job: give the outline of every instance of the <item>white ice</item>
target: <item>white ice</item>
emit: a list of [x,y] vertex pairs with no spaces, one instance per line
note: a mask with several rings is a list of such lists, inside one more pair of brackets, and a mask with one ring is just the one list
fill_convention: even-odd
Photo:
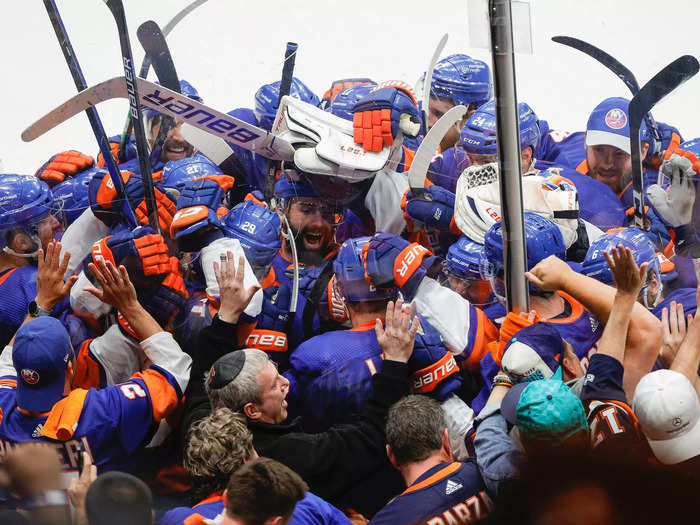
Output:
[[[444,31],[451,35],[445,53],[464,52],[488,61],[488,51],[470,47],[467,25],[467,0],[418,1],[414,0],[305,0],[289,1],[210,0],[187,17],[167,38],[180,76],[195,84],[207,104],[224,111],[251,105],[258,85],[279,79],[286,41],[299,42],[295,73],[320,95],[333,79],[366,75],[376,80],[401,79],[413,83],[425,68],[435,45]],[[517,55],[518,98],[529,103],[554,129],[584,130],[588,112],[606,96],[629,96],[626,87],[605,68],[579,52],[551,42],[553,35],[571,35],[598,45],[628,66],[642,84],[667,64],[682,54],[700,55],[697,21],[700,8],[695,0],[678,0],[672,3],[644,0],[532,0],[534,55]],[[0,157],[4,171],[33,173],[51,154],[70,148],[96,155],[97,146],[85,116],[78,116],[31,143],[21,142],[20,133],[30,123],[74,94],[75,88],[41,1],[26,0],[19,2],[4,2],[0,24],[3,78],[0,82],[0,99],[5,104],[0,129]],[[101,0],[56,0],[89,85],[122,74],[119,45],[114,20]],[[654,115],[659,120],[675,124],[687,139],[700,135],[700,74],[656,107]],[[137,65],[144,56],[135,34],[138,25],[151,18],[163,26],[188,0],[124,0]],[[101,104],[98,109],[109,135],[120,133],[128,106],[125,99]]]

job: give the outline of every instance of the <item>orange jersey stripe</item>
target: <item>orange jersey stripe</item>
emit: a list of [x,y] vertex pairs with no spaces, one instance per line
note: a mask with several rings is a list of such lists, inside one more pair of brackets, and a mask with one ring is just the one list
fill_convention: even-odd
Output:
[[424,480],[407,488],[402,494],[407,494],[414,491],[419,490],[427,486],[448,476],[460,468],[461,463],[457,462],[454,462],[450,464]]
[[138,372],[132,375],[131,379],[141,379],[145,384],[150,395],[152,409],[154,420],[158,422],[171,413],[178,407],[179,401],[177,394],[174,388],[162,374],[155,370],[149,369],[142,372]]

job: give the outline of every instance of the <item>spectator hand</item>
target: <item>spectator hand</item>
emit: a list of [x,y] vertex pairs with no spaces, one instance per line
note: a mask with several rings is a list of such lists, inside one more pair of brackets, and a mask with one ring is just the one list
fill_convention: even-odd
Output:
[[16,498],[31,499],[47,491],[61,489],[61,461],[55,448],[48,443],[28,442],[19,444],[8,451],[4,458],[4,468],[8,484],[8,489]]
[[90,486],[97,478],[97,467],[93,464],[89,453],[83,451],[83,468],[78,479],[72,479],[68,489],[68,494],[72,505],[76,511],[76,525],[80,525],[87,524],[87,520],[85,506],[85,500],[87,492]]
[[617,294],[629,296],[636,300],[642,288],[646,281],[648,263],[644,263],[638,268],[631,250],[619,244],[617,247],[613,247],[610,251],[603,251],[612,273],[617,290]]
[[382,327],[382,323],[380,319],[376,320],[375,328],[377,336],[377,340],[384,354],[385,359],[400,362],[407,363],[412,354],[415,338],[419,325],[418,319],[413,314],[411,306],[406,312],[402,312],[403,302],[397,299],[396,304],[392,300],[387,304],[386,317],[386,328]]
[[537,287],[544,291],[556,291],[562,289],[567,278],[573,271],[567,263],[553,255],[551,255],[538,263],[529,271],[525,273],[526,278]]
[[77,279],[77,276],[71,276],[65,282],[63,277],[67,269],[70,259],[70,252],[66,252],[61,262],[59,263],[61,248],[61,242],[50,242],[47,247],[45,257],[43,249],[39,249],[38,258],[37,289],[36,303],[42,308],[46,310],[52,310],[56,304],[68,295],[72,286]]
[[[661,321],[663,332],[663,341],[659,356],[666,367],[670,367],[686,335],[686,323],[684,317],[683,304],[672,301],[669,308],[663,307]],[[688,326],[692,322],[693,316],[689,314],[687,317]]]
[[213,263],[215,275],[219,286],[220,296],[220,308],[218,314],[221,320],[228,323],[236,323],[244,310],[260,287],[256,285],[252,286],[246,290],[243,286],[245,269],[245,263],[243,255],[239,257],[238,268],[236,268],[233,258],[233,253],[229,250],[225,259],[222,254],[220,264],[216,262]]
[[103,302],[115,307],[123,313],[140,308],[135,289],[129,278],[126,268],[121,264],[117,270],[111,261],[106,261],[103,259],[99,259],[94,263],[89,263],[88,268],[102,287],[101,291],[94,287],[89,286],[84,288],[84,290],[94,295]]

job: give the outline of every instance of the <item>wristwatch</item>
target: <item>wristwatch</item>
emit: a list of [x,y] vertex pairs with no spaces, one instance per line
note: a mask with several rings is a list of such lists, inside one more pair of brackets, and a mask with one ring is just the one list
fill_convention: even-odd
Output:
[[28,314],[33,317],[45,316],[49,316],[53,313],[51,310],[47,310],[40,307],[36,300],[32,300],[29,304],[28,309]]

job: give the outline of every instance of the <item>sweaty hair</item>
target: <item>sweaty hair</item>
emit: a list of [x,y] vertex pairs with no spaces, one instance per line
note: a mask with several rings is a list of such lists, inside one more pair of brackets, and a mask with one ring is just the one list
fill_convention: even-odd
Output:
[[248,525],[262,525],[268,520],[277,516],[281,516],[285,522],[291,517],[297,502],[304,498],[308,487],[298,474],[279,462],[268,458],[258,458],[247,463],[231,476],[227,488],[225,505],[227,515],[233,519],[237,519]]
[[398,465],[425,460],[432,454],[441,449],[443,433],[447,426],[443,410],[438,402],[426,396],[418,395],[410,395],[396,402],[389,410],[386,428],[386,439]]
[[253,437],[246,424],[246,418],[240,413],[234,412],[227,408],[218,408],[205,418],[199,421],[189,429],[187,443],[184,454],[184,466],[193,481],[195,494],[198,498],[202,499],[217,491],[225,489],[230,477],[251,455],[253,451]]
[[153,521],[151,491],[144,482],[132,475],[122,472],[113,471],[100,475],[90,486],[87,492],[85,503],[87,517],[89,525],[151,525]]
[[238,375],[225,386],[218,389],[211,389],[208,383],[209,372],[205,378],[205,388],[213,409],[225,407],[235,412],[242,411],[244,406],[248,403],[261,403],[264,387],[260,382],[259,377],[260,373],[269,361],[267,354],[261,350],[253,349],[240,350],[245,353],[245,362]]

